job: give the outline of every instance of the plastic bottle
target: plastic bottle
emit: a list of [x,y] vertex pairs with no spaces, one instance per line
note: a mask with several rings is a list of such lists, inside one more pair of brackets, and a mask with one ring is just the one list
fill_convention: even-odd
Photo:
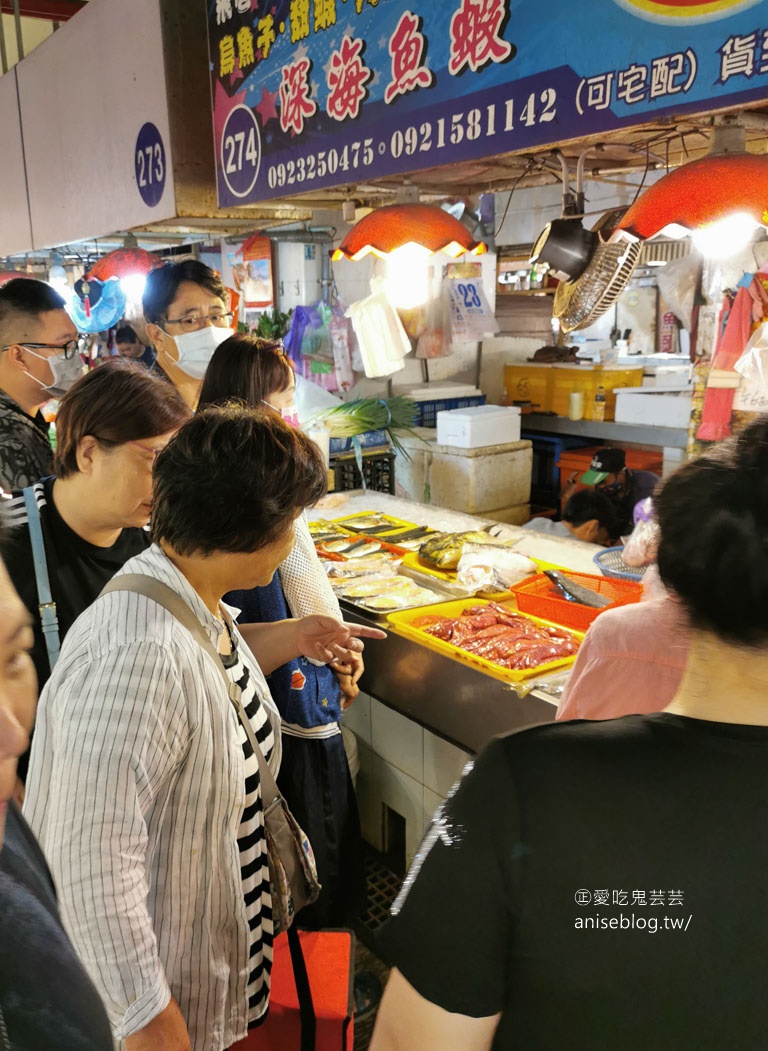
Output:
[[592,417],[592,422],[603,422],[605,419],[606,403],[606,395],[604,387],[601,384],[598,388],[594,398]]

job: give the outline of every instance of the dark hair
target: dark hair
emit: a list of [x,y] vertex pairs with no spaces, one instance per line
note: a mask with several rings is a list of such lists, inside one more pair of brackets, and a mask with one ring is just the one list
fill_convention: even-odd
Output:
[[0,346],[7,346],[26,338],[30,338],[28,326],[30,321],[37,322],[42,314],[64,309],[65,302],[61,295],[45,282],[24,278],[15,278],[0,286]]
[[237,334],[224,341],[215,351],[206,370],[198,403],[199,408],[236,399],[257,409],[274,392],[287,390],[292,373],[292,366],[289,359],[283,353],[281,344],[256,337]]
[[668,478],[654,496],[654,509],[660,529],[658,564],[662,582],[682,598],[694,626],[710,630],[727,641],[744,645],[764,645],[768,640],[768,442],[768,416],[762,415],[753,420],[739,435],[685,465]]
[[218,274],[205,264],[191,258],[178,263],[168,263],[154,269],[148,274],[142,299],[143,311],[146,321],[160,325],[166,318],[167,310],[175,298],[181,283],[190,282],[197,285],[226,302],[226,290]]
[[155,461],[151,536],[154,541],[165,541],[180,555],[254,552],[279,539],[300,510],[317,502],[327,489],[327,474],[322,456],[315,443],[273,414],[233,403],[219,407],[207,407],[186,423]]
[[569,498],[563,511],[562,520],[578,527],[589,521],[596,520],[611,536],[615,527],[615,514],[613,506],[609,498],[605,494],[590,488],[577,491]]
[[123,343],[138,344],[140,340],[132,327],[128,325],[123,325],[116,330],[114,338],[115,343]]
[[77,472],[77,448],[83,437],[91,434],[107,447],[162,435],[177,428],[189,418],[191,412],[172,384],[153,376],[141,365],[119,358],[109,358],[102,364],[79,379],[61,399],[56,421],[57,446],[54,458],[54,472],[62,479]]

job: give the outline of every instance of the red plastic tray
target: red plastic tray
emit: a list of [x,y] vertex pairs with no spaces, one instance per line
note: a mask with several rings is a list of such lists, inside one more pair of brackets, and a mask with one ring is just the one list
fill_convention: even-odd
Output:
[[585,631],[600,613],[610,609],[640,601],[643,591],[642,584],[601,576],[567,571],[564,575],[573,582],[586,587],[611,600],[611,604],[600,609],[596,609],[571,602],[562,597],[550,579],[542,573],[529,578],[512,587],[519,610],[563,626]]

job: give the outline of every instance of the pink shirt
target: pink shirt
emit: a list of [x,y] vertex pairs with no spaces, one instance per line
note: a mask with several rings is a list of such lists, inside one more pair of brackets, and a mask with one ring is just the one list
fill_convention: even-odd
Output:
[[582,644],[557,712],[556,720],[575,719],[610,719],[630,714],[642,714],[660,711],[668,705],[677,691],[685,666],[690,642],[687,616],[677,600],[668,596],[607,611],[599,616],[591,626]]

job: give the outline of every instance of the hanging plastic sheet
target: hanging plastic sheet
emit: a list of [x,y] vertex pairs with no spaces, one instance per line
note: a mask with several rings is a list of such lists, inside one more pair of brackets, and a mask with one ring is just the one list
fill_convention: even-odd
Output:
[[366,376],[372,378],[392,375],[404,367],[404,358],[411,350],[411,344],[398,315],[384,293],[383,282],[379,277],[371,280],[372,294],[364,300],[351,304],[347,311],[355,331]]

